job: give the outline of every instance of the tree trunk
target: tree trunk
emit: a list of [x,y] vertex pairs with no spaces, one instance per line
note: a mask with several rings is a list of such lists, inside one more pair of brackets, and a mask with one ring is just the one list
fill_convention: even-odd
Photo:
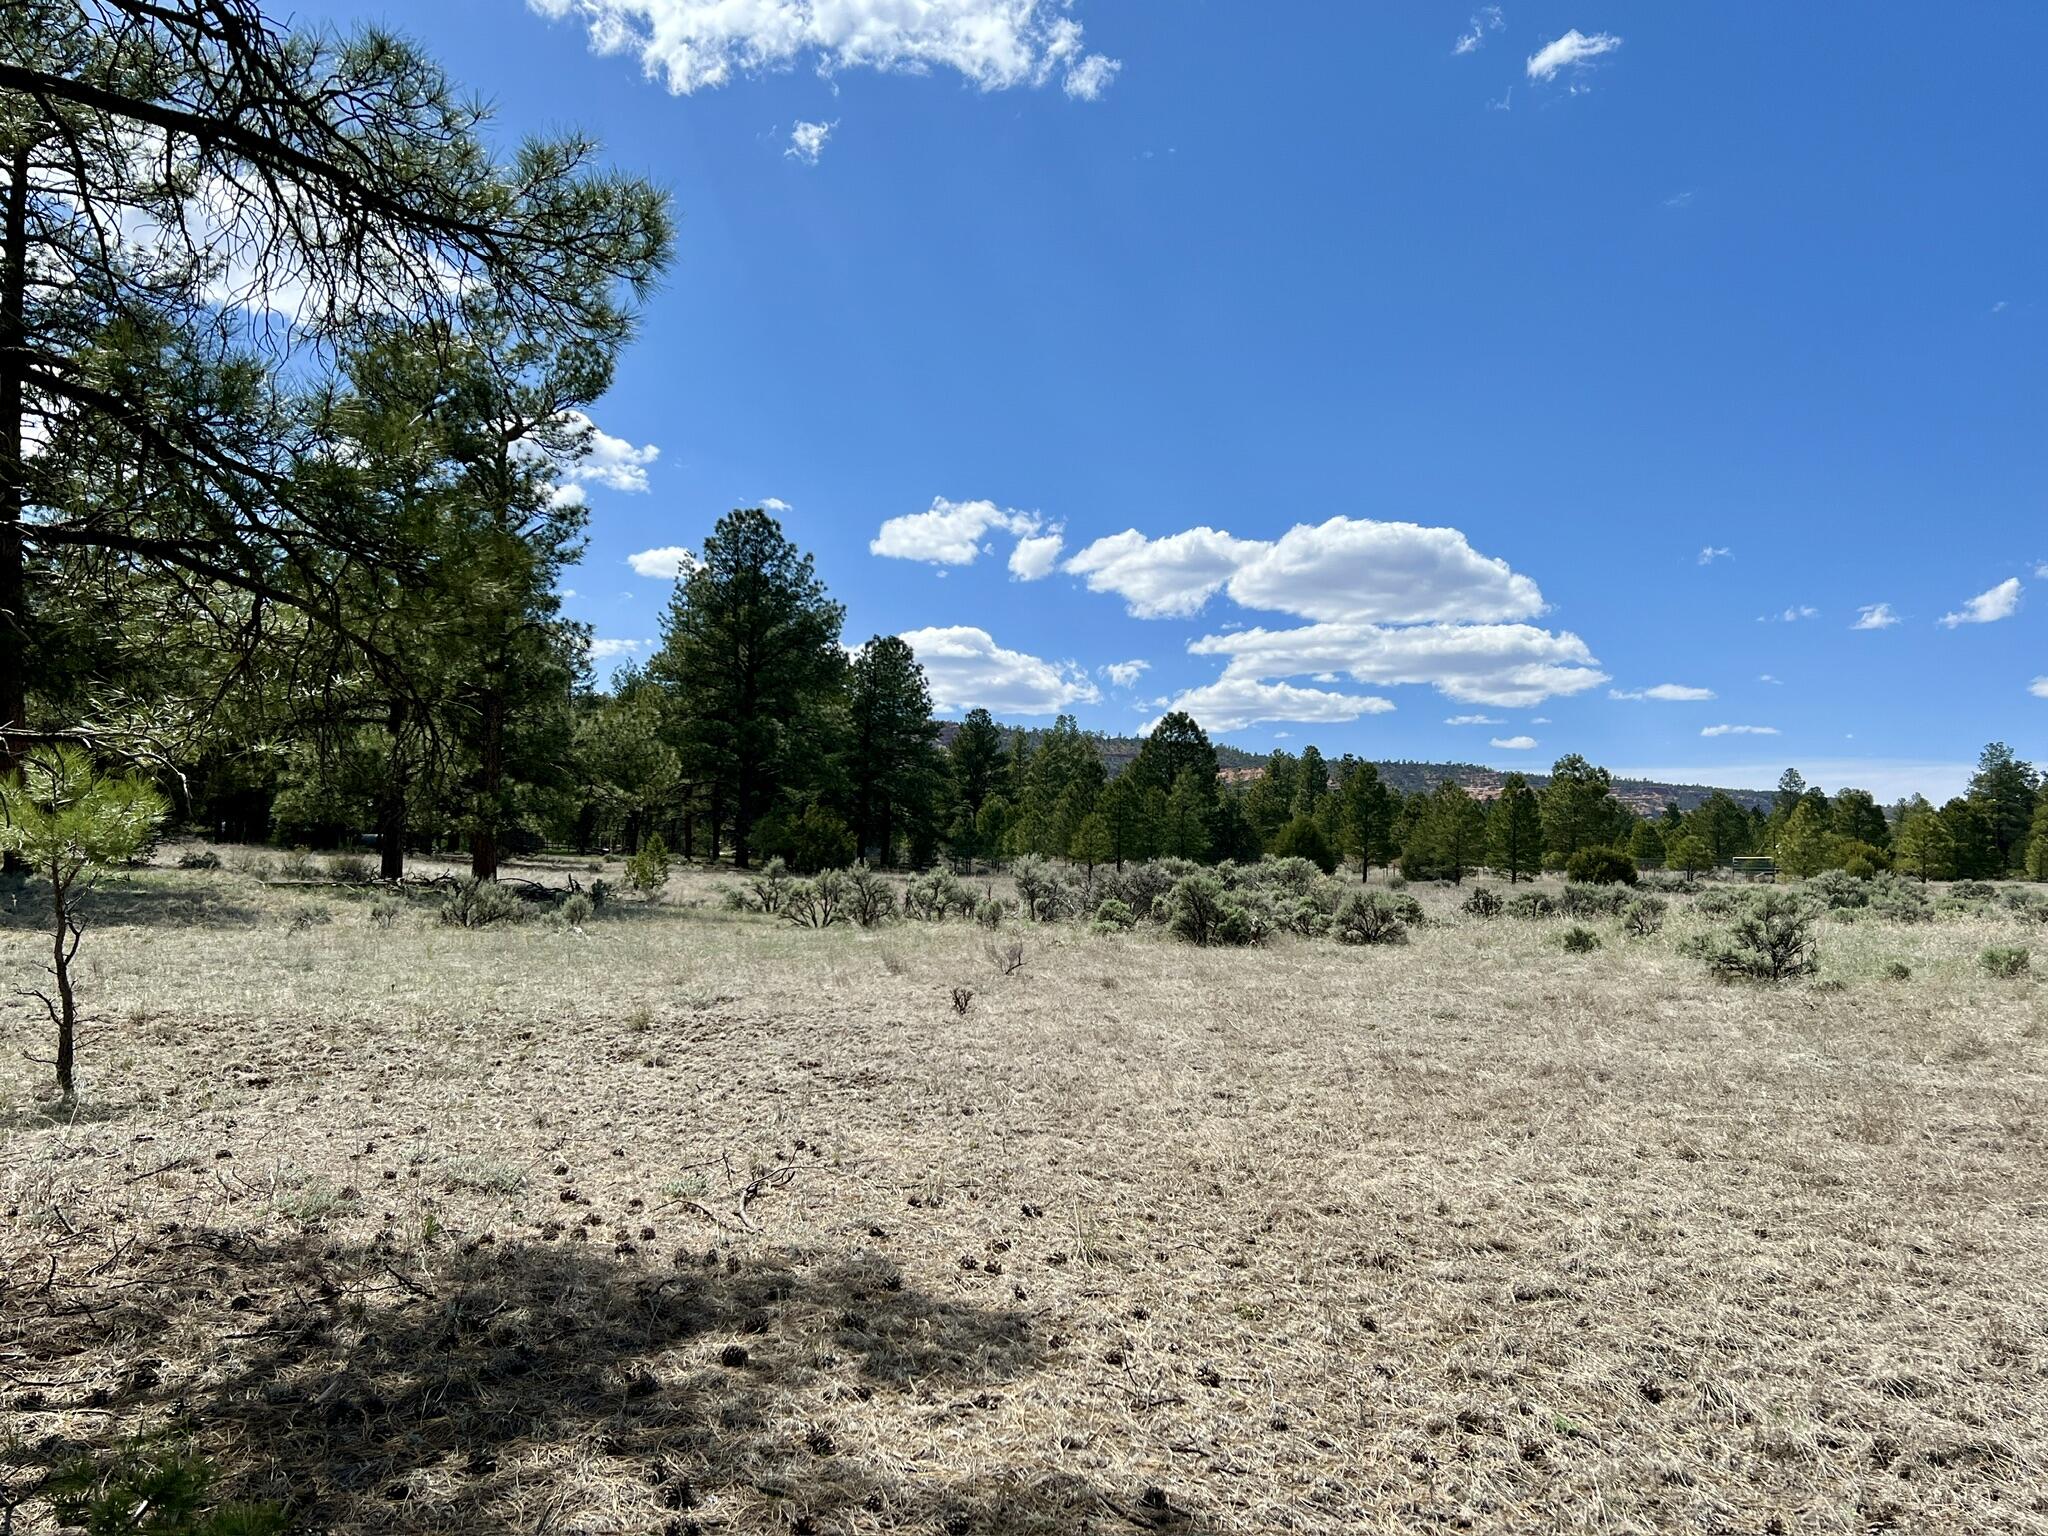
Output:
[[68,1103],[74,1096],[74,1043],[76,1011],[69,967],[75,941],[63,882],[53,879],[53,970],[58,993],[58,1005],[56,1009],[57,1045],[55,1064],[56,1081],[61,1095]]
[[403,761],[399,737],[404,725],[403,706],[394,705],[389,715],[388,728],[392,741],[379,809],[378,825],[380,876],[386,882],[395,883],[403,879],[408,815],[408,776]]
[[484,699],[478,774],[475,801],[479,811],[471,838],[471,874],[473,879],[496,880],[499,868],[499,799],[503,783],[504,725],[504,701],[501,693],[493,688]]
[[[9,167],[4,216],[0,216],[0,773],[11,772],[25,743],[28,664],[28,621],[22,525],[27,500],[23,432],[26,327],[28,148],[16,148]],[[7,871],[21,869],[20,856],[10,849],[3,860]]]

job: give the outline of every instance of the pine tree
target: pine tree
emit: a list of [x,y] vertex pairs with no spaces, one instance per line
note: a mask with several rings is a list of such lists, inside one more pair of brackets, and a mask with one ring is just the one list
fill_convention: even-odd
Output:
[[1343,786],[1345,847],[1360,860],[1362,882],[1368,880],[1373,863],[1390,864],[1393,856],[1392,827],[1394,808],[1390,794],[1373,763],[1359,763]]
[[1923,884],[1932,879],[1945,879],[1953,877],[1955,852],[1953,835],[1945,818],[1923,799],[1916,797],[1903,810],[1893,832],[1894,865],[1901,873],[1917,876]]
[[931,699],[925,674],[908,644],[896,636],[872,637],[854,658],[847,677],[846,732],[841,767],[851,803],[851,825],[859,848],[879,865],[892,864],[899,835],[928,817],[940,764],[935,751],[938,728],[931,718]]
[[1206,858],[1210,849],[1209,818],[1214,804],[1214,785],[1213,774],[1205,781],[1200,767],[1190,766],[1182,769],[1166,797],[1161,822],[1161,851],[1170,856],[1199,861]]
[[[321,628],[377,653],[350,625],[338,585],[364,562],[404,563],[375,504],[328,498],[304,448],[325,435],[333,398],[320,387],[327,361],[394,317],[459,333],[484,303],[521,335],[551,334],[594,358],[607,357],[632,329],[632,301],[665,262],[670,231],[663,197],[648,185],[592,168],[593,145],[578,136],[526,143],[513,164],[489,152],[482,108],[463,98],[416,47],[386,32],[287,32],[248,0],[189,5],[9,0],[4,25],[6,128],[0,139],[0,628],[0,763],[27,730],[43,603],[69,584],[59,566],[120,562],[146,586],[238,592],[242,600],[199,606],[242,654],[253,630],[294,639]],[[296,313],[257,339],[222,315],[296,300]],[[24,421],[48,428],[37,452],[25,447]]]
[[1512,885],[1522,878],[1534,878],[1541,873],[1543,832],[1539,800],[1521,773],[1508,775],[1488,817],[1488,860],[1495,870],[1506,872]]
[[46,884],[50,904],[52,960],[49,970],[57,994],[54,999],[36,989],[28,993],[41,1001],[56,1032],[55,1074],[58,1090],[67,1102],[72,1099],[77,1008],[72,968],[82,934],[80,899],[101,873],[137,854],[167,809],[155,790],[135,776],[101,776],[83,750],[70,746],[33,748],[16,775],[0,785],[0,846],[14,852]]
[[2048,881],[2048,787],[2043,787],[2032,819],[2026,851],[2025,872],[2030,879],[2037,881]]
[[1552,768],[1550,780],[1540,795],[1545,851],[1559,863],[1582,847],[1603,845],[1617,834],[1617,813],[1628,814],[1611,796],[1611,774],[1575,753],[1559,759]]
[[1966,795],[1981,817],[1993,850],[1988,860],[1994,873],[2003,873],[2021,861],[2035,809],[2041,776],[2001,741],[1985,746]]
[[1793,810],[1778,833],[1775,856],[1776,865],[1783,872],[1797,878],[1807,878],[1828,866],[1830,835],[1827,822],[1809,801],[1803,800]]
[[1631,833],[1628,850],[1639,868],[1657,868],[1666,862],[1666,847],[1665,838],[1656,821],[1646,818],[1638,821]]
[[663,645],[648,667],[671,697],[679,753],[686,774],[708,784],[731,819],[734,864],[749,867],[755,825],[786,787],[801,781],[812,767],[813,746],[806,729],[823,703],[841,690],[847,665],[838,644],[843,609],[829,599],[809,557],[796,549],[766,511],[751,509],[728,513],[705,542],[701,559],[680,580],[663,624]]
[[1071,859],[1085,866],[1091,879],[1096,865],[1111,860],[1114,852],[1110,830],[1105,815],[1097,810],[1085,816],[1076,829],[1067,851]]
[[1126,860],[1140,860],[1151,857],[1157,846],[1158,831],[1149,814],[1145,794],[1126,771],[1110,782],[1097,800],[1097,809],[1104,821],[1110,842],[1109,857],[1120,871]]

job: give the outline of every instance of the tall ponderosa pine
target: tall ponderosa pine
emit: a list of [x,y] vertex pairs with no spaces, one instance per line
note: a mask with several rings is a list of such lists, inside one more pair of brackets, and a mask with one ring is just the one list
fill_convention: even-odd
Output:
[[1522,774],[1508,774],[1488,816],[1488,860],[1495,870],[1506,873],[1511,884],[1539,875],[1542,867],[1543,829],[1539,799]]
[[1591,764],[1583,757],[1573,753],[1557,760],[1540,798],[1546,852],[1559,863],[1583,847],[1606,845],[1624,839],[1631,816],[1611,795],[1612,781],[1608,770]]
[[2003,873],[2022,862],[2041,781],[2035,769],[2001,741],[1985,746],[1967,790],[1968,799],[1978,810],[1995,853],[1991,860],[1995,873]]
[[929,841],[929,818],[940,764],[934,749],[939,727],[931,720],[931,699],[926,676],[908,644],[896,636],[872,637],[854,657],[847,676],[846,737],[841,766],[850,802],[852,830],[864,854],[882,864],[893,863],[898,836],[920,827],[916,841]]
[[1391,794],[1373,763],[1358,763],[1342,786],[1346,849],[1360,860],[1361,881],[1369,880],[1372,864],[1390,864],[1393,856],[1393,825],[1396,808]]
[[[593,145],[577,137],[528,142],[505,164],[487,150],[483,108],[458,98],[440,71],[407,42],[367,29],[346,37],[285,31],[252,0],[11,0],[0,18],[0,754],[35,732],[28,705],[51,653],[37,622],[52,593],[91,585],[118,595],[140,577],[192,595],[189,612],[227,625],[227,643],[246,648],[271,617],[292,614],[347,632],[335,572],[362,562],[406,561],[372,504],[308,493],[306,469],[326,459],[328,399],[307,377],[371,323],[460,327],[475,294],[489,292],[512,330],[610,349],[630,330],[632,300],[665,262],[670,233],[662,197],[649,186],[592,169]],[[287,352],[311,367],[280,368]]]
[[704,544],[701,559],[680,579],[664,622],[663,643],[648,670],[672,698],[677,744],[685,775],[705,782],[732,824],[734,864],[748,867],[756,822],[774,806],[779,792],[815,772],[811,751],[816,714],[842,687],[846,664],[838,643],[844,611],[826,595],[809,556],[798,551],[768,512],[750,508],[725,515]]

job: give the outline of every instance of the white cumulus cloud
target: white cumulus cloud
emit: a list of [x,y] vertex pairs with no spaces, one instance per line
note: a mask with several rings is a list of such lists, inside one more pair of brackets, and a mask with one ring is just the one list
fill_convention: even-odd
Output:
[[1131,688],[1150,667],[1149,660],[1136,659],[1127,661],[1106,664],[1099,670],[1114,685],[1120,688]]
[[1963,624],[1977,624],[1995,622],[2009,617],[2018,607],[2022,586],[2018,577],[2012,577],[1966,601],[1960,610],[1943,615],[1939,621],[1944,627],[1955,628]]
[[944,565],[970,565],[982,551],[983,537],[996,530],[1026,538],[1039,534],[1042,524],[1037,515],[998,507],[988,499],[959,502],[936,496],[928,510],[887,519],[869,545],[872,555]]
[[1549,81],[1564,69],[1581,67],[1598,57],[1618,49],[1622,43],[1621,37],[1606,33],[1582,34],[1575,27],[1551,42],[1527,59],[1525,67],[1527,76],[1531,81]]
[[1536,739],[1525,734],[1505,738],[1497,737],[1491,739],[1490,745],[1497,749],[1522,751],[1534,749],[1538,744]]
[[1090,101],[1099,95],[1119,68],[1118,61],[1085,51],[1082,26],[1070,15],[1072,0],[528,0],[529,8],[552,20],[574,18],[584,23],[594,52],[637,55],[646,74],[678,95],[723,86],[737,75],[780,70],[808,60],[823,74],[858,68],[918,74],[950,69],[987,91],[1060,81],[1069,96]]
[[1055,568],[1064,543],[1061,532],[1056,528],[1044,534],[1020,538],[1013,549],[1008,562],[1008,568],[1013,577],[1021,581],[1034,581],[1047,577]]
[[837,119],[830,122],[812,122],[799,120],[793,125],[789,145],[784,151],[784,156],[807,166],[816,166],[828,141],[838,125]]
[[1154,540],[1133,529],[1095,541],[1070,558],[1065,569],[1086,577],[1090,589],[1123,595],[1133,617],[1190,617],[1223,587],[1240,606],[1284,612],[1315,620],[1381,623],[1490,622],[1531,617],[1544,609],[1537,585],[1501,560],[1479,554],[1458,529],[1338,516],[1316,525],[1297,524],[1274,541],[1244,539],[1204,526]]
[[900,634],[924,669],[936,710],[951,714],[982,706],[996,713],[1028,716],[1057,714],[1077,704],[1099,701],[1100,692],[1079,669],[999,646],[985,629],[969,626],[925,627]]
[[1192,617],[1239,567],[1245,551],[1266,547],[1204,526],[1159,539],[1150,539],[1133,529],[1094,541],[1067,560],[1065,570],[1085,577],[1090,590],[1121,595],[1134,618]]
[[1260,628],[1204,636],[1189,644],[1191,654],[1226,656],[1226,676],[1281,678],[1329,673],[1348,675],[1357,682],[1377,685],[1426,684],[1458,702],[1505,708],[1530,708],[1553,696],[1574,694],[1610,681],[1582,640],[1570,633],[1549,632],[1529,625],[1433,625],[1396,628],[1372,625],[1327,623],[1277,631]]
[[2044,675],[2033,680],[2029,688],[2031,695],[2037,698],[2048,699],[2048,675]]
[[1887,601],[1859,607],[1859,617],[1850,627],[1854,630],[1866,631],[1879,630],[1902,623]]
[[588,451],[568,470],[575,480],[593,482],[626,493],[646,493],[649,489],[648,468],[659,458],[660,448],[653,444],[637,447],[627,440],[604,432],[584,413],[571,412],[566,415],[571,425],[581,430]]
[[588,653],[593,661],[609,660],[636,654],[651,649],[655,643],[651,640],[602,637],[593,637],[588,644]]
[[1701,737],[1712,738],[1734,735],[1741,736],[1775,736],[1781,733],[1776,727],[1736,724],[1721,724],[1702,728]]
[[684,546],[665,546],[637,552],[628,556],[628,563],[636,574],[646,578],[674,580],[696,568],[699,562],[695,552]]

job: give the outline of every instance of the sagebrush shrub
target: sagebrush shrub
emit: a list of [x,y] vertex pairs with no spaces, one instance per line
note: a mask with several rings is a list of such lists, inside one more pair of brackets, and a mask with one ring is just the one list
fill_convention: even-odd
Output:
[[1663,928],[1668,910],[1668,901],[1659,895],[1638,895],[1624,907],[1621,915],[1624,932],[1633,939],[1653,936]]
[[1511,897],[1504,906],[1504,911],[1510,916],[1529,919],[1546,919],[1556,915],[1558,908],[1555,899],[1546,892],[1530,891]]
[[793,880],[786,891],[780,915],[799,926],[822,930],[846,919],[849,893],[844,871],[828,869],[809,879]]
[[871,870],[864,861],[858,861],[845,873],[846,911],[857,925],[864,928],[874,927],[893,918],[896,912],[896,896],[893,884],[885,877]]
[[1818,971],[1818,946],[1814,928],[1817,920],[1814,909],[1788,891],[1762,886],[1748,893],[1729,932],[1707,948],[1706,958],[1710,970],[1721,977],[1778,981],[1812,975]]
[[1012,873],[1024,916],[1035,921],[1054,921],[1070,910],[1070,886],[1062,879],[1060,870],[1051,860],[1037,855],[1025,855],[1014,862]]
[[903,910],[906,917],[920,921],[941,921],[952,915],[972,916],[976,902],[973,892],[950,869],[940,866],[908,881],[903,894]]
[[1341,943],[1357,945],[1400,944],[1407,942],[1413,922],[1409,920],[1408,909],[1413,907],[1419,917],[1419,906],[1412,899],[1377,891],[1354,891],[1341,903],[1332,923],[1332,933]]
[[367,885],[377,882],[377,871],[368,859],[361,854],[345,853],[331,856],[326,861],[326,873],[328,878],[336,883],[346,885]]
[[751,876],[742,898],[745,904],[753,910],[770,915],[780,915],[794,879],[784,859],[778,856],[771,858]]
[[470,877],[457,880],[445,898],[439,912],[439,921],[445,925],[476,929],[503,922],[518,921],[526,915],[525,904],[513,891],[497,882]]
[[1980,956],[1980,965],[1991,976],[2004,979],[2012,979],[2027,975],[2031,972],[2031,952],[2024,947],[2010,946],[1994,946],[1984,950]]
[[1196,867],[1189,861],[1171,858],[1130,864],[1120,871],[1111,871],[1103,876],[1100,887],[1104,896],[1123,901],[1137,916],[1150,918],[1158,903],[1169,892],[1176,881],[1193,872]]
[[977,902],[974,911],[974,918],[977,924],[984,929],[993,931],[999,927],[1011,909],[1010,905],[999,898],[987,896]]
[[316,861],[308,848],[298,847],[284,853],[275,864],[274,873],[277,879],[290,882],[305,882],[319,879],[319,871]]
[[1626,887],[1619,884],[1604,886],[1580,882],[1566,884],[1558,898],[1558,910],[1571,917],[1609,916],[1618,914],[1630,898]]
[[1868,908],[1873,891],[1868,880],[1856,878],[1844,870],[1831,869],[1822,871],[1807,879],[1802,886],[1804,894],[1826,906],[1831,912]]
[[386,896],[378,898],[367,909],[366,917],[372,926],[388,931],[396,926],[405,909],[404,903],[394,898]]
[[1481,919],[1489,920],[1500,915],[1505,907],[1505,902],[1496,889],[1486,886],[1475,886],[1462,905],[1462,910],[1468,915]]
[[211,849],[186,852],[177,859],[177,869],[190,871],[219,871],[223,866],[222,861],[218,854]]
[[1093,926],[1097,933],[1110,933],[1127,931],[1134,927],[1137,919],[1128,904],[1114,897],[1102,899],[1095,910]]
[[593,904],[588,896],[580,892],[574,892],[565,898],[559,910],[561,918],[568,924],[579,926],[591,919],[594,911]]
[[1904,982],[1910,980],[1913,974],[1910,967],[1902,962],[1894,960],[1886,963],[1880,972],[1885,980],[1895,982]]
[[1603,947],[1599,934],[1583,926],[1575,924],[1563,930],[1560,942],[1568,953],[1590,953]]

